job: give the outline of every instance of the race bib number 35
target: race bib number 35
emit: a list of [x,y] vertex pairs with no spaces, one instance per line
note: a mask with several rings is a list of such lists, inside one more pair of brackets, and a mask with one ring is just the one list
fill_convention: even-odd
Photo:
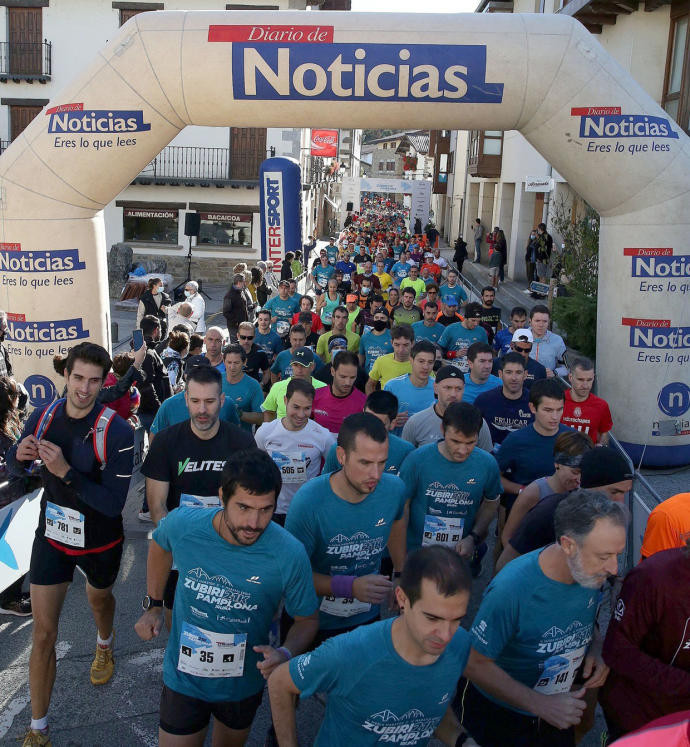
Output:
[[85,516],[78,511],[47,502],[45,515],[46,519],[45,537],[66,545],[83,548],[85,544]]
[[199,677],[213,678],[220,677],[240,677],[243,673],[247,636],[246,634],[224,634],[208,631],[185,622],[182,626],[177,667],[179,671]]

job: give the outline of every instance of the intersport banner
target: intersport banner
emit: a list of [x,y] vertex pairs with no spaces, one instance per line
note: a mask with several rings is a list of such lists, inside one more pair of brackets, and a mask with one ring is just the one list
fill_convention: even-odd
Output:
[[281,11],[161,11],[136,15],[0,156],[1,199],[0,236],[8,269],[0,275],[0,305],[12,314],[7,343],[19,376],[28,383],[33,403],[50,398],[56,388],[50,357],[85,338],[110,343],[103,208],[187,125],[261,127],[391,128],[518,130],[601,216],[597,371],[598,393],[610,402],[616,434],[633,456],[658,465],[690,464],[690,339],[687,308],[690,219],[690,145],[684,132],[575,19],[557,14],[397,14],[392,24],[390,14]]

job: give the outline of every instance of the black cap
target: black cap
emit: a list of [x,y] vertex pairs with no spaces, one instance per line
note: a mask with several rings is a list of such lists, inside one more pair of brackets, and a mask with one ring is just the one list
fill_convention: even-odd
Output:
[[616,450],[610,447],[598,447],[588,451],[583,455],[581,463],[581,487],[590,489],[612,484],[633,478],[633,473],[626,459]]
[[450,378],[465,381],[463,373],[455,366],[451,365],[443,365],[437,372],[435,378],[436,383],[439,383],[444,380]]
[[305,367],[307,367],[314,363],[314,356],[312,350],[307,347],[300,347],[295,350],[291,357],[291,363],[297,363]]

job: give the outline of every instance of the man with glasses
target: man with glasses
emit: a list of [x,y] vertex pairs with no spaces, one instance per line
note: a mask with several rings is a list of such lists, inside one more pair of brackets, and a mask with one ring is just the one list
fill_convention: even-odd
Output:
[[[546,368],[542,364],[530,357],[533,345],[533,336],[531,330],[526,328],[516,330],[513,334],[510,346],[510,350],[524,356],[526,367],[526,376],[524,385],[528,390],[534,382],[534,381],[547,378]],[[494,369],[493,373],[497,374],[499,369],[498,360],[494,364]]]
[[270,361],[268,355],[255,344],[255,327],[249,322],[242,322],[238,328],[238,345],[245,351],[246,357],[244,364],[244,370],[247,375],[259,382],[264,380],[270,366]]

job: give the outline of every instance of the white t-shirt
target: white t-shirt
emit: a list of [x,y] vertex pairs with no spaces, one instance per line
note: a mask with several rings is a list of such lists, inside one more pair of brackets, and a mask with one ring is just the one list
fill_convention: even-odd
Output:
[[293,497],[304,483],[320,474],[322,466],[331,447],[336,442],[337,436],[313,420],[309,420],[306,426],[299,431],[289,431],[282,425],[282,418],[262,424],[255,433],[255,440],[258,448],[268,453],[281,471],[283,482],[281,491],[278,497],[276,513],[286,514]]

